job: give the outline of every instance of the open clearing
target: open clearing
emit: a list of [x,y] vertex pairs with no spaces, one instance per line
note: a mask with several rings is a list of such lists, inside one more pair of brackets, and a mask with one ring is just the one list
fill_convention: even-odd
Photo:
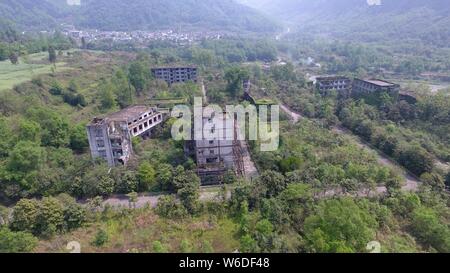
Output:
[[[0,62],[0,90],[11,89],[16,85],[32,80],[35,77],[44,74],[50,74],[52,71],[53,64],[49,63],[48,59],[48,53],[43,52],[41,53],[32,54],[24,58],[20,58],[19,63],[20,64],[14,65],[8,60]],[[56,71],[58,72],[69,69],[71,68],[67,67],[65,62],[56,62]]]

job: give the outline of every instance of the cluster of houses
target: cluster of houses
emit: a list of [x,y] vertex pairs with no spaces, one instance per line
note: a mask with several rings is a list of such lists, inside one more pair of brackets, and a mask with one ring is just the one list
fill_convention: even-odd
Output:
[[64,26],[63,30],[63,34],[79,42],[83,39],[87,42],[110,41],[118,43],[133,42],[133,43],[144,44],[154,41],[167,41],[174,42],[181,45],[186,44],[191,44],[197,41],[205,40],[220,40],[225,34],[211,31],[183,32],[172,30],[150,31],[112,31],[90,30],[78,30],[73,26]]

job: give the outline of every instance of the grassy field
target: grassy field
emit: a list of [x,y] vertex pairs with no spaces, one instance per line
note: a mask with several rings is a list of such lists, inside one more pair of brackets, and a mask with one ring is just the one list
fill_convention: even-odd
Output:
[[[48,108],[55,111],[68,118],[71,122],[76,123],[85,122],[89,120],[94,116],[103,114],[98,107],[98,86],[102,79],[110,79],[119,68],[127,64],[134,58],[134,54],[116,52],[110,53],[100,51],[82,50],[71,50],[69,56],[65,50],[63,56],[58,56],[58,60],[56,73],[52,73],[51,69],[53,65],[49,64],[48,59],[48,53],[41,53],[29,55],[25,60],[21,60],[20,64],[16,66],[12,65],[9,61],[4,62],[0,62],[0,100],[9,105],[13,112],[18,111],[22,111],[22,106],[28,104],[24,101],[33,101],[33,105]],[[48,91],[54,82],[58,82],[62,87],[66,89],[72,81],[78,86],[78,93],[83,94],[88,104],[86,107],[74,107],[64,102],[62,96],[57,96],[51,95]],[[34,79],[38,81],[31,81]]]
[[[0,90],[10,89],[17,85],[31,80],[35,77],[40,75],[52,73],[53,64],[48,62],[48,53],[43,52],[41,53],[32,54],[24,58],[20,58],[19,63],[20,64],[14,65],[8,60],[0,62]],[[70,69],[64,61],[60,61],[56,63],[56,71],[58,72]],[[64,54],[68,53],[66,51]]]
[[[163,247],[162,252],[209,252],[230,253],[239,248],[239,242],[235,239],[238,228],[236,224],[227,217],[222,218],[210,217],[206,215],[182,220],[172,220],[162,218],[155,214],[151,208],[145,208],[134,211],[125,211],[107,219],[99,221],[87,227],[79,229],[69,234],[60,235],[50,240],[45,241],[41,241],[36,251],[39,252],[69,252],[66,248],[68,242],[75,241],[80,243],[82,253],[89,253],[96,252],[111,253],[142,252],[146,253],[157,252],[154,248],[155,242],[160,242]],[[99,229],[105,231],[108,238],[107,242],[101,246],[96,246],[92,243]],[[185,244],[189,245],[188,249],[182,247],[183,240]]]

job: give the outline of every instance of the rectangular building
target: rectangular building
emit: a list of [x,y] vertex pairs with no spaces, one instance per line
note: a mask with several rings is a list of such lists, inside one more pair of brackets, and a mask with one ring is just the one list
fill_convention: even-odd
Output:
[[181,83],[190,81],[197,82],[198,71],[196,67],[188,66],[184,66],[182,67],[169,67],[153,68],[151,69],[153,76],[157,79],[165,81],[170,85],[177,83]]
[[163,122],[163,114],[155,108],[141,105],[131,106],[120,111],[109,115],[104,118],[94,118],[92,122],[87,125],[87,131],[92,158],[102,158],[106,160],[109,166],[115,166],[120,164],[124,165],[130,160],[132,153],[132,138],[140,136],[143,137],[149,136],[152,129]]
[[204,113],[202,120],[202,128],[196,128],[194,135],[199,136],[203,136],[198,139],[186,142],[187,153],[188,152],[195,157],[197,165],[197,173],[201,179],[203,185],[210,185],[222,183],[224,174],[228,171],[232,171],[239,176],[244,176],[243,149],[242,142],[238,140],[236,124],[233,118],[227,113],[223,113],[223,118],[220,123],[215,121],[213,113]]
[[352,95],[368,95],[376,93],[380,93],[385,92],[391,95],[391,96],[398,97],[400,90],[400,85],[382,80],[376,79],[368,79],[364,80],[355,78],[353,82],[352,91]]
[[351,89],[351,84],[352,82],[350,78],[339,76],[332,76],[328,77],[317,77],[316,80],[316,86],[319,91],[337,90],[338,91],[344,90],[347,91]]

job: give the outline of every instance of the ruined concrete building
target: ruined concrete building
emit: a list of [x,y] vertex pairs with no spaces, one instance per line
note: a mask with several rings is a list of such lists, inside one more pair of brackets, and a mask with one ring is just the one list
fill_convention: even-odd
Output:
[[149,137],[152,129],[163,122],[163,113],[154,108],[142,105],[136,106],[131,106],[120,111],[109,115],[104,118],[94,118],[92,122],[87,125],[87,131],[91,153],[93,158],[102,158],[106,160],[109,166],[115,166],[120,164],[124,165],[129,161],[132,154],[132,137]]
[[341,76],[331,76],[329,77],[320,77],[316,78],[316,86],[319,91],[336,90],[338,91],[343,90],[350,90],[352,82],[350,78],[345,77]]
[[202,120],[202,128],[196,128],[194,132],[195,140],[186,142],[186,151],[196,159],[197,167],[197,173],[201,180],[203,185],[212,185],[221,183],[227,171],[232,171],[238,176],[243,176],[245,172],[243,159],[244,149],[244,142],[238,138],[238,129],[234,117],[227,113],[223,113],[220,122],[216,122],[215,117],[215,113],[211,112],[205,111]]
[[385,92],[393,96],[397,97],[399,93],[400,89],[400,85],[389,82],[383,80],[375,79],[369,79],[365,80],[356,78],[353,82],[352,90],[352,94],[357,95],[367,95],[372,93],[381,92]]
[[197,68],[192,66],[185,66],[181,67],[169,67],[153,68],[151,69],[153,76],[157,79],[165,81],[170,85],[177,83],[181,83],[190,81],[197,82]]

